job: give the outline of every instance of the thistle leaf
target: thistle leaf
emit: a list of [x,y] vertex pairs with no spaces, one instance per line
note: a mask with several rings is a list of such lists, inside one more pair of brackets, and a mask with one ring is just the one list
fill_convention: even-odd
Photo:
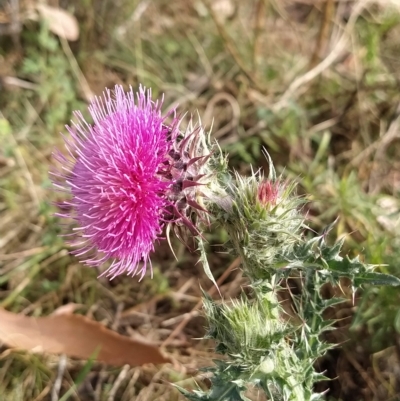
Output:
[[397,277],[388,274],[372,272],[366,272],[368,273],[361,274],[354,279],[354,285],[359,286],[363,284],[382,285],[392,286],[396,286],[400,285],[400,279]]

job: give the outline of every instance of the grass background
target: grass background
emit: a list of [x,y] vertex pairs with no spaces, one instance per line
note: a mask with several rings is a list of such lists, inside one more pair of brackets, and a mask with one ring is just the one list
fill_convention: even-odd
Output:
[[[146,0],[120,0],[48,1],[49,5],[62,7],[78,17],[81,38],[69,43],[50,32],[48,23],[35,16],[35,0],[2,1],[0,8],[0,307],[32,316],[48,315],[63,305],[75,304],[78,311],[126,335],[143,336],[166,347],[177,360],[175,365],[114,368],[95,363],[17,351],[0,345],[0,400],[20,401],[65,400],[89,401],[183,400],[170,382],[186,387],[207,386],[207,378],[197,370],[213,359],[212,344],[201,338],[205,324],[196,306],[200,299],[200,287],[213,288],[197,262],[199,256],[174,243],[180,261],[175,261],[167,246],[161,244],[154,256],[154,278],[140,282],[125,276],[111,281],[97,279],[98,271],[83,267],[70,255],[60,235],[60,222],[53,216],[56,194],[51,192],[48,171],[54,162],[51,155],[54,146],[62,146],[61,133],[75,109],[85,110],[88,97],[116,84],[152,87],[155,97],[165,93],[165,107],[178,103],[181,112],[198,113],[230,157],[231,166],[243,173],[267,165],[260,151],[266,146],[279,171],[299,182],[299,190],[309,201],[305,210],[314,229],[319,232],[339,215],[334,237],[346,236],[346,251],[351,255],[362,253],[370,263],[385,264],[379,268],[398,276],[400,168],[399,155],[400,5],[398,1],[272,0]],[[372,287],[357,293],[356,300],[329,312],[338,320],[338,329],[327,339],[341,345],[321,360],[317,367],[334,380],[320,384],[319,389],[329,389],[327,400],[400,400],[400,289]],[[246,282],[231,255],[223,253],[224,232],[215,228],[208,234],[211,267],[225,297],[235,297]]]

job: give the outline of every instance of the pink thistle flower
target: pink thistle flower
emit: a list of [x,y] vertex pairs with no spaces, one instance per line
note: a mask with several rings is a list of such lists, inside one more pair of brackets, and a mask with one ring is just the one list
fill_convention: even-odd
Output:
[[279,183],[277,182],[272,182],[268,180],[263,180],[259,185],[257,190],[257,194],[259,202],[265,205],[276,205],[278,199],[279,193]]
[[66,211],[58,216],[76,219],[79,226],[73,230],[81,236],[71,243],[80,248],[72,253],[82,258],[87,266],[99,266],[111,258],[112,264],[105,273],[113,278],[122,273],[144,276],[147,266],[151,264],[149,255],[154,249],[154,242],[159,238],[166,223],[185,224],[194,234],[199,233],[188,216],[187,205],[197,207],[193,194],[198,183],[195,181],[203,176],[199,174],[206,156],[192,157],[185,144],[193,144],[193,139],[179,133],[177,120],[169,126],[165,125],[165,117],[161,113],[161,102],[151,100],[151,91],[141,87],[136,94],[131,90],[125,94],[121,86],[115,86],[114,97],[108,89],[101,98],[95,98],[89,106],[89,111],[94,121],[93,125],[88,124],[80,112],[75,113],[78,122],[66,127],[72,139],[64,138],[69,157],[57,152],[55,156],[62,165],[61,172],[52,173],[54,184],[59,190],[69,193],[71,199],[61,202],[60,207]]

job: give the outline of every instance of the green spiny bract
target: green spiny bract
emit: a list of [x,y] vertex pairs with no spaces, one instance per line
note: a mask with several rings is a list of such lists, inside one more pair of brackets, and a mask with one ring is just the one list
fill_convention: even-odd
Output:
[[273,347],[273,344],[283,338],[288,334],[286,324],[279,317],[277,313],[277,302],[271,292],[269,297],[265,296],[259,300],[251,300],[244,296],[239,300],[232,300],[231,304],[224,303],[219,305],[215,304],[211,299],[205,299],[204,305],[210,326],[209,331],[209,336],[219,341],[218,352],[232,356],[236,359],[240,359],[243,367],[247,366],[251,370],[254,365],[261,363],[265,356],[265,350]]
[[254,174],[247,179],[236,173],[234,179],[227,181],[226,193],[230,200],[230,209],[222,208],[214,210],[216,218],[229,234],[231,245],[236,253],[241,257],[245,273],[253,279],[268,279],[274,272],[275,264],[282,259],[282,254],[290,254],[295,244],[301,241],[301,231],[304,227],[303,217],[299,211],[299,207],[304,201],[293,194],[295,185],[286,183],[274,176],[266,179],[260,174]]

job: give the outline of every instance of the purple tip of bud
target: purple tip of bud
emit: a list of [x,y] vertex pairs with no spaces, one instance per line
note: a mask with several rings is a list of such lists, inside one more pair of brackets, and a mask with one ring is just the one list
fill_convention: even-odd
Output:
[[278,199],[279,193],[279,183],[275,182],[275,183],[267,180],[263,180],[259,185],[257,195],[258,199],[262,204],[267,205],[276,205]]

